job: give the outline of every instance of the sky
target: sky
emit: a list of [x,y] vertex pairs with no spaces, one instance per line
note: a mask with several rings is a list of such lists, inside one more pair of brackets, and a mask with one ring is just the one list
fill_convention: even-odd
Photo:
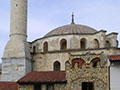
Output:
[[[107,30],[107,33],[116,32],[120,33],[120,0],[28,0],[28,23],[27,27],[28,33],[28,41],[32,41],[38,38],[40,38],[42,37],[50,31],[55,28],[63,25],[70,24],[71,22],[71,15],[73,11],[75,15],[75,23],[89,26],[99,31],[100,30]],[[10,0],[0,0],[0,58],[2,58],[4,50],[6,44],[9,39],[10,25]],[[118,35],[118,41],[120,41],[120,35]],[[1,59],[0,61],[1,63]]]

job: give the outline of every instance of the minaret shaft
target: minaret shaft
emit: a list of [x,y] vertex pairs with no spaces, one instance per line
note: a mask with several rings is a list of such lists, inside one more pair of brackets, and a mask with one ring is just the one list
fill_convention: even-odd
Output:
[[10,30],[10,40],[18,39],[21,40],[25,40],[26,42],[27,32],[27,0],[11,0],[11,15]]

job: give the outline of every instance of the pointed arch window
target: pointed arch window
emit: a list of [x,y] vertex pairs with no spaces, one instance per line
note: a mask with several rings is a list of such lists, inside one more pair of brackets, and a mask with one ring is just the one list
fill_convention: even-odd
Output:
[[43,47],[43,52],[46,53],[48,52],[48,42],[44,42]]
[[81,49],[86,49],[86,39],[84,38],[82,38],[80,42]]
[[61,65],[59,61],[55,61],[57,62],[54,62],[54,71],[60,71]]
[[64,39],[63,38],[60,42],[60,49],[62,50],[66,50],[67,48],[67,41]]
[[111,46],[110,41],[107,40],[105,46],[107,47],[105,48],[110,48]]
[[36,53],[36,46],[33,46],[33,53]]
[[118,47],[119,46],[119,42],[120,41],[116,40],[117,45],[115,46]]
[[94,39],[94,48],[99,48],[99,41],[96,39]]

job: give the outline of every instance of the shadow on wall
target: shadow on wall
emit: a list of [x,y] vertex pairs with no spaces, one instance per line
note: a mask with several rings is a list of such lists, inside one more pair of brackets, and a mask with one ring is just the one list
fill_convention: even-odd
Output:
[[0,63],[0,72],[2,68],[2,63]]

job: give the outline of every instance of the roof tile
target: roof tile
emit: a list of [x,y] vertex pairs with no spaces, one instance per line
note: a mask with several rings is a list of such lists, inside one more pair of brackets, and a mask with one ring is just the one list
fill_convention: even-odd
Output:
[[19,78],[18,83],[42,83],[45,82],[43,83],[48,82],[65,82],[66,81],[65,76],[65,74],[66,76],[65,71],[44,71],[40,72],[31,72],[26,75],[20,79]]
[[120,61],[120,55],[110,55],[109,58],[110,61]]
[[0,82],[0,90],[18,90],[18,84],[15,82]]

